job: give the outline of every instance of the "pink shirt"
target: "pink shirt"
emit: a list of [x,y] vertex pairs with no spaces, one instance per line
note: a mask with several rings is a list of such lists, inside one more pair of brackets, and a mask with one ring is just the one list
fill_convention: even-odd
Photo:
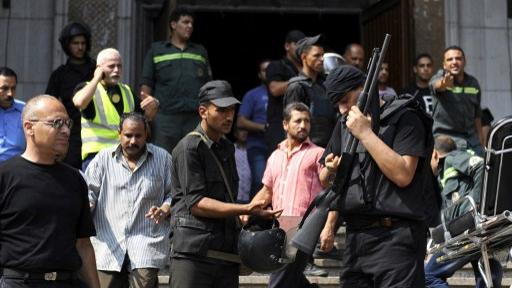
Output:
[[322,167],[318,162],[324,152],[323,148],[317,146],[308,139],[298,147],[297,146],[288,158],[286,149],[287,139],[280,143],[277,148],[268,159],[266,169],[262,181],[262,183],[271,189],[273,193],[272,205],[274,209],[284,209],[281,216],[303,216],[312,200],[321,192],[322,188],[319,177],[320,171]]

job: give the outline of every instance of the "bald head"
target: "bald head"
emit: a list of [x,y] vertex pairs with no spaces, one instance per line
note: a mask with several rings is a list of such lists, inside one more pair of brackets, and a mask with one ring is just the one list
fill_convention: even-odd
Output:
[[63,104],[54,97],[47,95],[38,95],[29,100],[26,104],[22,113],[24,134],[26,139],[26,148],[23,157],[33,162],[43,164],[53,164],[58,159],[62,159],[66,155],[69,144],[69,136],[72,123]]
[[26,104],[23,110],[22,115],[22,120],[27,121],[33,119],[44,117],[46,113],[50,111],[61,110],[66,111],[62,103],[56,98],[52,96],[48,95],[39,95],[30,99]]
[[120,60],[122,59],[120,54],[119,51],[113,48],[107,48],[100,51],[97,56],[97,65],[101,65],[105,64],[108,60],[112,59],[116,59]]
[[352,65],[362,70],[364,65],[364,49],[360,44],[354,43],[350,43],[352,44],[347,45],[343,56],[347,62],[347,64]]

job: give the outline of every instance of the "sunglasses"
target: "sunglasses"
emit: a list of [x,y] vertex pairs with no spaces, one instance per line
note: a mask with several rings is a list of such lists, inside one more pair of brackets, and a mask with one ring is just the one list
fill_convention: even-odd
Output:
[[66,119],[56,118],[58,119],[50,120],[45,120],[33,119],[28,121],[33,122],[42,122],[42,123],[51,127],[58,130],[62,128],[64,125],[68,128],[69,128],[70,130],[73,125],[73,120],[71,119]]

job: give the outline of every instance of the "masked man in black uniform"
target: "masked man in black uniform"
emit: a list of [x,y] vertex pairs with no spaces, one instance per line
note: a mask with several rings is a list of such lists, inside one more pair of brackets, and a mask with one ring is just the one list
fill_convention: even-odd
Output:
[[334,236],[337,218],[341,216],[347,225],[346,248],[344,253],[341,277],[342,287],[424,287],[424,275],[423,260],[426,243],[426,232],[424,223],[423,188],[425,177],[425,169],[429,169],[431,137],[428,138],[430,121],[421,114],[420,109],[411,108],[415,102],[409,96],[409,101],[404,101],[399,98],[385,102],[381,102],[380,117],[376,115],[372,118],[363,114],[356,105],[358,97],[363,87],[364,75],[359,69],[344,64],[332,71],[324,83],[332,103],[337,106],[347,122],[338,122],[321,161],[326,165],[319,176],[324,183],[333,178],[338,166],[344,160],[340,157],[350,132],[360,141],[356,153],[353,167],[347,188],[332,205],[326,225],[321,234],[320,241],[324,249],[331,249]]
[[74,105],[72,100],[75,88],[78,84],[90,80],[93,76],[96,65],[96,61],[91,58],[88,54],[91,48],[91,34],[89,28],[82,23],[73,22],[64,27],[59,37],[59,41],[63,50],[67,54],[68,58],[65,64],[58,67],[50,76],[45,93],[56,97],[63,103],[70,117],[74,122],[70,136],[70,145],[66,156],[63,161],[79,170],[82,166],[81,145],[82,147],[81,134],[80,112]]

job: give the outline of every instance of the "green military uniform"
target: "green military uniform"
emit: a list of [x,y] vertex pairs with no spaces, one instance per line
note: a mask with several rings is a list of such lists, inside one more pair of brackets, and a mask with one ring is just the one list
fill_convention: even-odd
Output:
[[199,121],[197,112],[198,104],[198,93],[201,86],[211,79],[211,72],[206,49],[201,45],[189,42],[186,48],[182,50],[167,41],[153,43],[145,58],[142,75],[142,84],[151,87],[153,95],[160,101],[159,110],[153,122],[153,139],[154,143],[166,149],[170,152],[182,137],[194,129]]
[[478,132],[475,127],[475,118],[481,118],[481,90],[477,79],[464,72],[464,80],[460,83],[455,83],[454,87],[448,88],[444,91],[436,91],[432,88],[434,83],[441,79],[445,71],[441,69],[432,77],[429,84],[431,88],[433,97],[432,104],[433,109],[432,116],[434,120],[433,127],[434,136],[441,135],[447,135],[453,138],[459,149],[472,149],[480,155],[483,153],[479,139]]
[[467,201],[463,201],[459,204],[453,207],[449,208],[456,201],[466,196],[471,196],[478,206],[481,194],[484,166],[483,158],[476,155],[471,151],[462,151],[456,150],[449,153],[446,157],[444,165],[444,171],[441,180],[442,187],[443,209],[447,220],[459,216],[470,209],[470,203]]

